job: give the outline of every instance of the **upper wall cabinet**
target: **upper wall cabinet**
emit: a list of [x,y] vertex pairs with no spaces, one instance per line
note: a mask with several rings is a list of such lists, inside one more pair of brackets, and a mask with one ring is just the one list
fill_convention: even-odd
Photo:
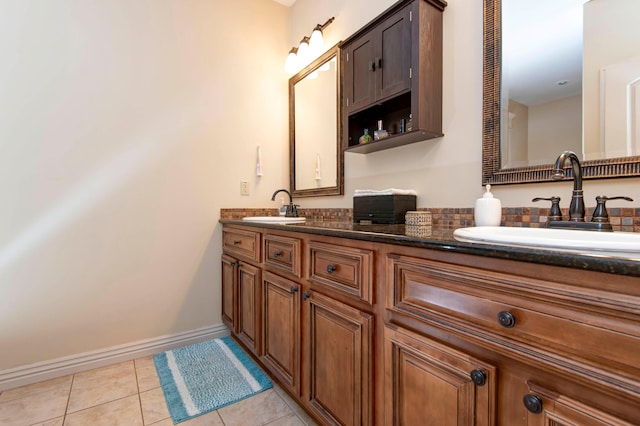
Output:
[[[343,43],[342,56],[344,66],[343,85],[344,127],[345,149],[350,152],[368,153],[442,136],[442,13],[447,3],[440,0],[404,0],[397,3]],[[371,140],[360,140],[367,130]],[[379,131],[380,124],[384,131]]]

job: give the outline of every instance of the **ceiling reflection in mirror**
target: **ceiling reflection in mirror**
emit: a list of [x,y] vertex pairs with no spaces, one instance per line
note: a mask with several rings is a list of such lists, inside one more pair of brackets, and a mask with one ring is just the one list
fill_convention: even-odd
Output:
[[291,191],[294,196],[307,196],[338,195],[343,193],[342,172],[342,150],[340,144],[340,106],[339,81],[340,75],[338,47],[336,46],[290,79],[290,169]]
[[572,150],[582,158],[586,178],[640,176],[640,48],[640,27],[636,24],[640,12],[640,0],[484,0],[484,51],[485,57],[483,111],[483,183],[503,184],[549,181],[551,176],[551,164],[560,151]]

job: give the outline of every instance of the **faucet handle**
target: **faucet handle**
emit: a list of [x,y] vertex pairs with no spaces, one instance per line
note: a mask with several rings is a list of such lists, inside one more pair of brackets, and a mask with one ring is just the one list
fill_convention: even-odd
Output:
[[632,202],[633,200],[632,198],[623,196],[610,197],[604,196],[597,196],[596,199],[597,204],[594,210],[593,215],[591,221],[599,223],[609,223],[609,218],[608,213],[606,207],[606,201],[620,199]]
[[554,196],[547,198],[537,197],[532,199],[532,202],[543,201],[551,201],[551,205],[548,216],[548,221],[562,221],[563,219],[559,203],[561,199],[559,196]]
[[285,216],[288,217],[298,217],[298,212],[297,207],[298,209],[299,205],[291,203],[287,206],[287,212]]

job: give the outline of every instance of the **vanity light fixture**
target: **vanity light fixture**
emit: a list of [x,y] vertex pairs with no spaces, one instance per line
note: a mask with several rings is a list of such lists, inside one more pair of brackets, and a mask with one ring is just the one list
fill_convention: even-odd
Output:
[[323,24],[318,24],[313,30],[311,36],[304,36],[301,41],[298,47],[294,47],[290,50],[285,63],[285,70],[288,74],[292,75],[296,73],[322,54],[324,50],[323,30],[336,19],[332,17]]

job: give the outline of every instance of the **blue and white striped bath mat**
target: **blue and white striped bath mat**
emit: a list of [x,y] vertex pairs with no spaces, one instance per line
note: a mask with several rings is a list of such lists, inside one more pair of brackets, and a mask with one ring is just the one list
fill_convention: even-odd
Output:
[[230,337],[224,337],[156,354],[153,358],[170,414],[175,424],[215,410],[261,392],[272,387],[272,383],[264,373]]

